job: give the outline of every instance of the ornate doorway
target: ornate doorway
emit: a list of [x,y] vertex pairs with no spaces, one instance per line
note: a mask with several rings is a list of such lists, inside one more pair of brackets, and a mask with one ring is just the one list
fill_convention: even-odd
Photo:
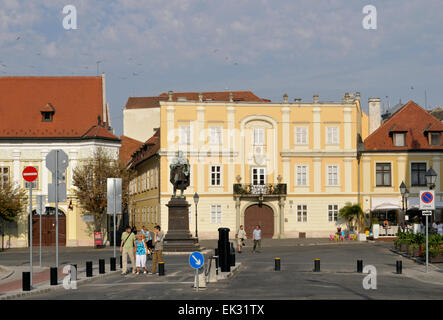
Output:
[[245,221],[244,225],[248,238],[252,240],[252,232],[257,224],[259,225],[262,231],[262,238],[272,238],[274,234],[274,213],[272,209],[268,206],[263,204],[262,206],[256,205],[252,205],[247,208],[245,212]]
[[[55,208],[50,207],[46,207],[46,213],[41,217],[42,225],[42,246],[56,246],[56,225]],[[58,229],[59,233],[58,239],[59,241],[59,246],[66,246],[66,217],[64,213],[59,209],[58,223],[59,227]],[[33,224],[32,222],[33,230],[32,228],[33,236],[33,246],[40,246],[40,218],[37,214],[35,210],[33,210]]]

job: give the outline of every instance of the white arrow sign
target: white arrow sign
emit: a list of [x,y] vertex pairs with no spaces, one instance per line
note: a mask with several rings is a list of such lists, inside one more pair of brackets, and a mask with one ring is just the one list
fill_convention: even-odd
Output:
[[192,256],[196,262],[197,265],[200,265],[201,264],[201,260],[196,258],[195,256]]

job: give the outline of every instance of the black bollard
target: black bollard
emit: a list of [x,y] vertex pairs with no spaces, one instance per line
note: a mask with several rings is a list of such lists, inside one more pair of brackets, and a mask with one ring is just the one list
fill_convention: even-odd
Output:
[[58,285],[58,268],[56,267],[51,267],[50,270],[50,285]]
[[115,257],[111,257],[110,260],[110,271],[116,271],[116,259]]
[[357,260],[357,271],[358,273],[362,273],[363,271],[363,261],[361,260]]
[[77,264],[72,264],[71,267],[72,265],[75,269],[75,278],[74,280],[71,274],[71,279],[76,281],[77,279],[78,281],[77,272],[78,274]]
[[159,276],[163,276],[165,275],[164,262],[159,262],[158,265],[159,272]]
[[314,272],[320,272],[320,259],[315,259],[314,262]]
[[25,291],[29,291],[31,290],[30,277],[30,272],[22,272],[22,290]]
[[92,261],[87,261],[86,264],[86,277],[92,277],[93,275]]
[[275,259],[275,271],[280,271],[281,265],[281,261],[279,257],[278,257],[276,258]]
[[105,260],[103,259],[99,259],[99,274],[104,274],[105,272]]
[[120,256],[120,269],[122,269],[122,256]]
[[219,233],[218,248],[219,264],[222,272],[230,272],[230,254],[229,237],[229,233],[230,229],[228,228],[220,228],[218,229]]
[[398,274],[402,274],[402,262],[403,261],[399,260],[397,261],[396,262],[396,273]]

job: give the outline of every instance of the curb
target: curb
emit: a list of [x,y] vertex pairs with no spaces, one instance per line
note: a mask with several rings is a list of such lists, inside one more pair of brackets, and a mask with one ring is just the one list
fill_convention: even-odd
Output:
[[[13,293],[4,295],[5,296],[0,296],[0,300],[8,300],[22,297],[34,295],[48,292],[53,291],[64,288],[62,283],[57,285],[39,289],[35,289],[30,291]],[[114,274],[118,272],[122,272],[119,270],[115,270],[117,271],[110,271],[104,274],[99,274],[99,275],[88,278],[83,278],[79,280],[77,280],[77,284],[81,283],[85,283],[89,282],[93,280],[102,278],[106,276]]]
[[[161,254],[166,255],[188,255],[193,253],[194,251],[190,252],[164,252]],[[210,253],[213,249],[209,249],[203,248],[199,253],[206,254]]]
[[0,281],[4,280],[8,278],[13,274],[16,272],[14,270],[10,270],[10,269],[4,266],[0,266],[1,271],[2,270],[5,270],[7,274],[4,276],[0,278]]

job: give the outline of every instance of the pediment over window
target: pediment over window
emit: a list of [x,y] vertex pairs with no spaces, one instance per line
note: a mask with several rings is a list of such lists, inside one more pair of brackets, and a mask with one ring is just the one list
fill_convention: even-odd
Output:
[[55,113],[55,108],[51,105],[53,104],[48,103],[40,109],[40,113],[42,114],[42,121],[45,122],[51,122]]

